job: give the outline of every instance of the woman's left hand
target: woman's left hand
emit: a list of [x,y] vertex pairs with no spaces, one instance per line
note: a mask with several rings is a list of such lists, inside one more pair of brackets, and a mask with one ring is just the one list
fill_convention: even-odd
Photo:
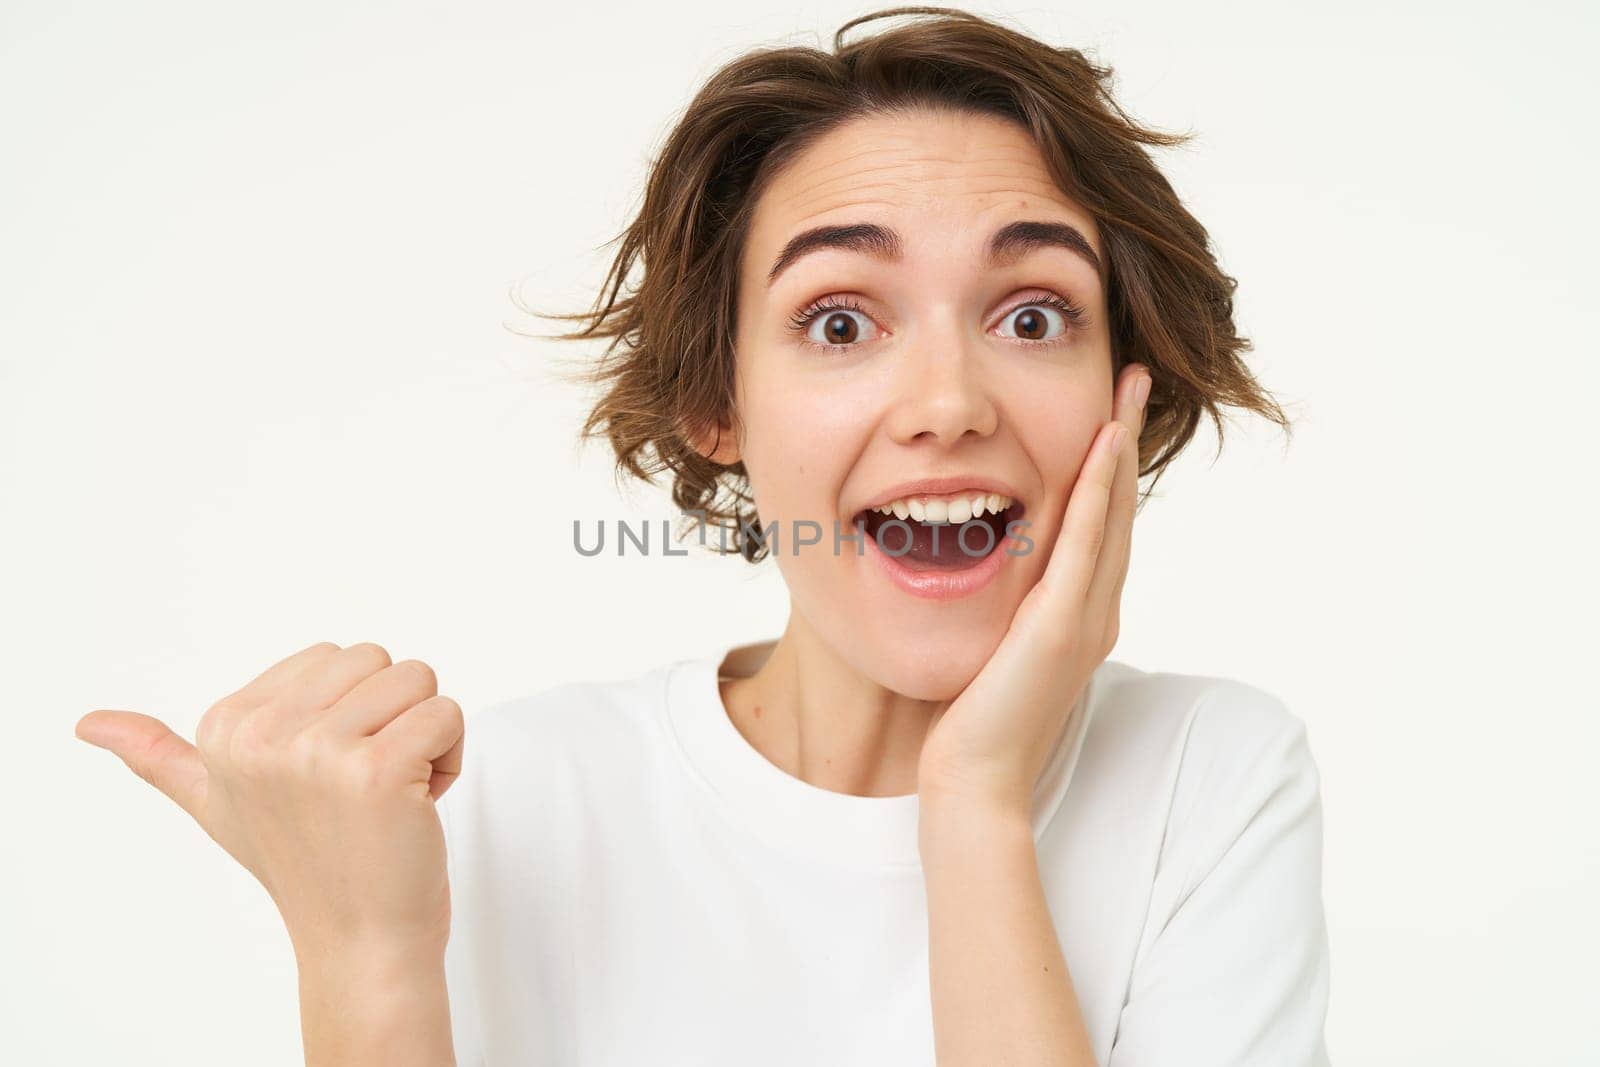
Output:
[[1003,640],[974,679],[930,726],[919,762],[919,793],[925,801],[952,795],[1026,818],[1030,810],[1034,786],[1084,685],[1118,642],[1120,598],[1129,563],[1139,461],[1138,441],[1142,430],[1150,376],[1144,365],[1132,364],[1120,376],[1112,421],[1102,426],[1082,464],[1045,572],[1021,603]]

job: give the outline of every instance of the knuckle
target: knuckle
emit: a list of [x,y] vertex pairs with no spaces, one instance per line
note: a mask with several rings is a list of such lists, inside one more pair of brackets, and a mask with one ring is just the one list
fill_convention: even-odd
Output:
[[196,726],[196,747],[203,750],[213,750],[229,724],[238,720],[247,710],[232,696],[218,701],[205,712]]
[[285,763],[296,776],[304,780],[313,781],[321,778],[330,754],[330,741],[314,729],[300,731],[286,746]]
[[464,714],[460,705],[456,700],[447,696],[441,695],[436,698],[438,714],[452,727],[458,729],[464,729]]
[[413,714],[426,716],[430,727],[446,733],[461,734],[465,733],[465,724],[464,715],[458,702],[448,696],[436,695],[418,705]]
[[230,695],[215,702],[207,711],[207,717],[226,717],[230,715],[239,713],[245,710],[244,704],[240,700],[237,695]]
[[356,652],[364,658],[376,661],[380,667],[386,667],[392,664],[392,660],[388,651],[382,646],[374,642],[360,642],[351,646],[347,651]]
[[274,767],[276,755],[275,746],[263,729],[263,717],[259,714],[242,721],[227,740],[227,762],[242,775],[249,778],[258,778],[269,774]]
[[437,679],[434,670],[425,662],[415,659],[407,659],[395,665],[408,671],[432,692],[437,692]]
[[196,748],[204,755],[209,756],[217,751],[221,721],[214,713],[214,709],[205,714],[196,726],[195,741]]
[[163,732],[155,735],[143,744],[138,754],[142,762],[154,766],[171,756],[176,745],[177,739],[175,735],[170,732]]
[[1069,659],[1078,651],[1079,641],[1076,633],[1067,628],[1063,627],[1055,630],[1047,635],[1044,644],[1048,656],[1052,661]]
[[1054,656],[1063,657],[1070,656],[1083,642],[1083,634],[1074,622],[1062,622],[1062,624],[1054,625],[1046,637],[1046,644]]
[[389,769],[387,761],[375,747],[367,746],[353,753],[342,763],[341,783],[348,794],[357,797],[368,796],[380,790],[386,779]]

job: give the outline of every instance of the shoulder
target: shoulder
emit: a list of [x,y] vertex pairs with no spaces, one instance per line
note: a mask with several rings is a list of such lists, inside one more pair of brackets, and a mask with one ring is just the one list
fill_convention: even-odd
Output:
[[1272,690],[1234,678],[1210,675],[1144,671],[1118,661],[1106,661],[1095,674],[1090,691],[1091,714],[1080,769],[1085,793],[1100,797],[1113,811],[1143,810],[1147,820],[1160,826],[1164,853],[1181,848],[1212,852],[1225,848],[1251,824],[1285,810],[1302,819],[1315,814],[1320,801],[1320,779],[1304,721]]
[[1252,864],[1285,850],[1300,856],[1302,872],[1316,872],[1320,863],[1321,785],[1305,722],[1276,692],[1238,679],[1206,675],[1144,672],[1120,663],[1107,663],[1090,734],[1100,736],[1097,757],[1121,769],[1123,777],[1111,779],[1108,788],[1139,790],[1151,826],[1159,827],[1156,868],[1162,881],[1171,881],[1169,906],[1175,906],[1230,856],[1234,863]]
[[1134,750],[1139,754],[1166,753],[1174,758],[1173,771],[1182,770],[1191,776],[1246,770],[1264,760],[1282,759],[1296,752],[1309,757],[1306,724],[1279,695],[1265,688],[1234,678],[1211,675],[1145,671],[1119,661],[1106,661],[1091,682],[1089,740],[1102,750]]

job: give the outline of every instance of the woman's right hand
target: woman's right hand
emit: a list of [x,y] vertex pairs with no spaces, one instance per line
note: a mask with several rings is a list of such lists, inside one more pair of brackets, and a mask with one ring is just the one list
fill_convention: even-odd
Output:
[[266,888],[285,920],[298,957],[370,948],[383,954],[418,949],[442,952],[448,935],[450,910],[444,838],[434,802],[459,775],[465,733],[461,709],[454,700],[438,694],[434,671],[417,659],[396,663],[377,645],[319,643],[290,656],[212,706],[198,725],[193,746],[153,717],[130,711],[96,710],[78,720],[76,736],[116,754],[128,767],[183,808]]

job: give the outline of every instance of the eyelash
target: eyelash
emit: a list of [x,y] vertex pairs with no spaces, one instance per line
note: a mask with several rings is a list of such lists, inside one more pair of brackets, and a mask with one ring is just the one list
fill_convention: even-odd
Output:
[[[867,311],[851,297],[822,297],[791,317],[789,325],[804,343],[816,348],[837,351],[859,346],[859,341],[848,344],[831,344],[812,341],[806,336],[810,326],[820,315],[837,310],[846,310],[868,315]],[[1088,309],[1054,293],[1049,293],[1043,296],[1021,302],[1006,312],[1006,317],[1026,307],[1041,306],[1052,307],[1062,312],[1068,322],[1068,330],[1060,337],[1040,341],[1008,338],[1025,345],[1049,346],[1068,340],[1070,335],[1084,329],[1088,320]]]

